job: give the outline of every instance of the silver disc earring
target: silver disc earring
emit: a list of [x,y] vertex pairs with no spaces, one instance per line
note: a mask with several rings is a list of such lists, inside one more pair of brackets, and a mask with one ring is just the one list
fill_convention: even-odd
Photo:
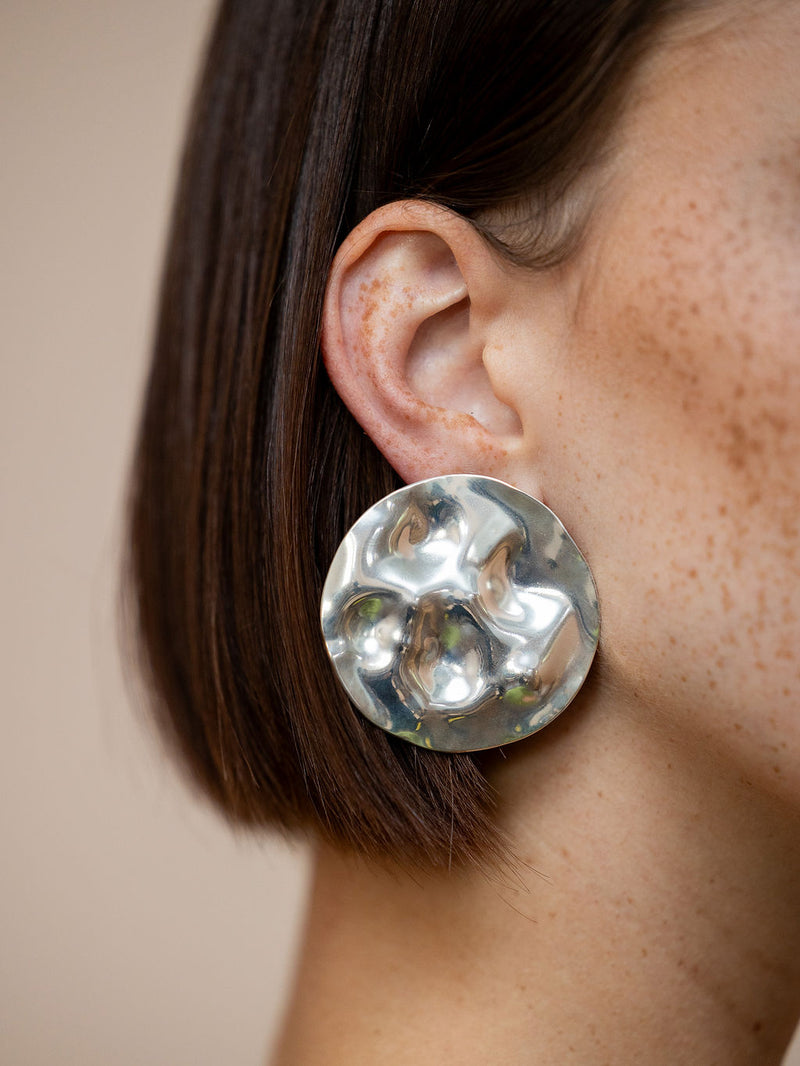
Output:
[[337,675],[357,708],[377,726],[422,747],[450,752],[483,750],[515,742],[542,728],[562,712],[580,689],[595,655],[599,633],[598,595],[587,562],[557,517],[541,502],[504,482],[484,476],[456,474],[430,479],[403,487],[370,507],[348,532],[333,559],[324,586],[321,608],[322,633]]

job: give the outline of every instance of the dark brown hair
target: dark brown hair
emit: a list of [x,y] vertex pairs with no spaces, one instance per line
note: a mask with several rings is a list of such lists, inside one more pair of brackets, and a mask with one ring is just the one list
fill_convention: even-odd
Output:
[[396,198],[435,200],[481,225],[488,211],[525,201],[529,209],[526,246],[505,249],[541,268],[567,253],[575,233],[551,224],[569,190],[597,155],[622,102],[631,69],[663,19],[683,5],[663,0],[223,0],[213,29],[185,146],[163,279],[154,353],[132,472],[125,599],[157,720],[193,781],[237,824],[312,831],[336,845],[384,859],[428,866],[494,858],[502,848],[491,820],[492,796],[476,757],[423,751],[377,729],[355,712],[331,673],[317,617],[322,581],[339,540],[363,509],[400,484],[397,476],[342,406],[318,356],[320,317],[328,271],[341,238],[373,209]]

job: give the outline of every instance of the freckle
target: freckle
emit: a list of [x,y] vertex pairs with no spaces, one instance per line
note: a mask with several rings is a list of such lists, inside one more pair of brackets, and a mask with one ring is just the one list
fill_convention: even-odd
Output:
[[696,579],[697,577],[697,571],[695,568],[691,568],[688,573],[689,578],[692,579]]
[[670,635],[669,640],[670,644],[674,646],[677,642],[675,637]]
[[742,469],[745,464],[745,454],[747,439],[745,431],[741,424],[733,421],[727,428],[731,436],[731,442],[727,450],[730,465],[737,469]]
[[734,729],[738,732],[742,731],[742,726],[741,724],[737,722],[738,723],[734,723]]
[[781,434],[785,433],[788,428],[788,420],[784,417],[772,413],[768,411],[764,411],[762,415],[763,420],[767,422],[775,431]]
[[641,950],[642,957],[648,957],[648,953],[647,949],[643,947]]
[[774,767],[773,765],[773,772],[778,775],[782,774],[781,773],[781,770],[779,766],[775,765]]

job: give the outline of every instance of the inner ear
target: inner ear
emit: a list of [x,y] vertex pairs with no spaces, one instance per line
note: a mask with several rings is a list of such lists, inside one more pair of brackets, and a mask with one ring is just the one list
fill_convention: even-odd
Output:
[[411,392],[429,405],[470,415],[481,425],[493,433],[504,436],[518,435],[521,431],[521,423],[515,411],[498,399],[492,387],[483,359],[482,343],[471,332],[471,301],[466,295],[462,300],[426,318],[419,325],[409,346],[406,364],[406,381]]

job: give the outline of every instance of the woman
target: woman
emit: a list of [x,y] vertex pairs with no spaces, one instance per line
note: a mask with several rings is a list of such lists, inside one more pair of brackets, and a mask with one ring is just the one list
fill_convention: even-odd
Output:
[[[797,710],[800,319],[799,6],[768,0],[615,0],[611,3],[342,0],[233,0],[223,3],[211,39],[181,175],[132,488],[130,585],[158,719],[195,783],[236,823],[307,833],[316,849],[314,890],[298,977],[274,1064],[346,1063],[779,1063],[797,1019],[800,996],[800,740]],[[319,595],[336,546],[360,513],[401,484],[462,472],[497,478],[546,503],[564,523],[592,567],[603,621],[599,654],[583,690],[560,719],[535,737],[478,754],[425,751],[376,727],[355,710],[333,672],[319,630]]]

